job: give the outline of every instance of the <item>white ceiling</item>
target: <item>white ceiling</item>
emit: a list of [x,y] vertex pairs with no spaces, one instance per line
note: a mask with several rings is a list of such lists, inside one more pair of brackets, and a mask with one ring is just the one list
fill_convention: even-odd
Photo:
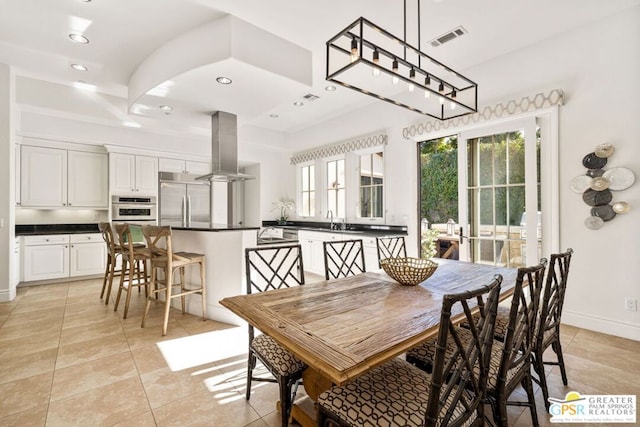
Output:
[[[66,84],[81,80],[96,86],[99,92],[127,98],[129,80],[136,70],[154,51],[191,30],[229,14],[308,50],[312,55],[312,84],[308,87],[297,82],[260,77],[260,73],[245,76],[246,68],[227,61],[223,67],[202,67],[172,77],[173,85],[164,96],[148,94],[141,101],[150,108],[138,108],[131,114],[203,129],[209,126],[208,113],[222,109],[239,115],[239,122],[290,133],[373,102],[382,102],[345,88],[332,92],[325,92],[325,42],[361,15],[401,38],[403,34],[403,2],[399,0],[103,0],[0,0],[0,62],[12,64],[20,75]],[[639,4],[638,0],[421,0],[422,51],[463,73],[473,66]],[[460,25],[470,33],[460,38],[436,48],[429,47],[428,41]],[[416,0],[408,0],[407,41],[416,44]],[[73,44],[67,37],[73,31],[83,33],[91,42],[87,45]],[[235,82],[225,88],[214,82],[221,69]],[[321,97],[300,107],[292,106],[309,92]],[[157,108],[161,103],[175,107],[171,115],[162,114]],[[68,66],[72,63],[82,63],[90,69],[85,72],[74,71]],[[211,40],[191,47],[195,52],[217,42]],[[286,64],[287,58],[271,52],[273,60]],[[482,100],[482,86],[480,81],[479,96]]]

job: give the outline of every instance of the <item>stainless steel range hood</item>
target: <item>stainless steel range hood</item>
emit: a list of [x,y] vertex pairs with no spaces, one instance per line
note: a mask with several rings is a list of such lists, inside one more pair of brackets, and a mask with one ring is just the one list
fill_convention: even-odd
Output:
[[202,180],[228,182],[256,179],[254,176],[249,175],[238,172],[238,149],[237,126],[237,118],[235,114],[219,111],[212,115],[212,173],[197,177],[196,180]]

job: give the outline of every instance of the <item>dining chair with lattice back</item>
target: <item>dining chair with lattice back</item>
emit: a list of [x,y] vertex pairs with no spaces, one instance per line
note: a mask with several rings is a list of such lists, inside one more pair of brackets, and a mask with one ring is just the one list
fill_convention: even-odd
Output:
[[[533,426],[539,426],[533,388],[531,370],[532,365],[531,356],[535,343],[535,333],[537,316],[547,260],[543,258],[537,266],[519,268],[510,305],[508,320],[503,340],[497,339],[494,332],[495,341],[492,348],[488,379],[487,397],[492,409],[494,419],[498,426],[508,426],[507,405],[529,407]],[[431,339],[407,352],[406,357],[407,361],[428,372],[432,372],[437,343],[435,339]],[[471,324],[466,322],[463,326],[457,328],[464,344],[473,338]],[[510,401],[509,398],[521,384],[527,395],[527,401]],[[447,354],[452,355],[458,343],[450,341],[447,344]],[[473,315],[474,321],[478,322],[482,318],[478,315]],[[528,286],[531,292],[524,292]]]
[[[163,337],[167,332],[172,298],[180,298],[182,313],[185,313],[187,295],[199,294],[201,298],[202,321],[206,321],[206,303],[205,262],[205,255],[197,253],[185,252],[174,252],[172,242],[172,232],[170,226],[159,226],[143,225],[142,231],[147,243],[151,258],[151,291],[147,299],[141,327],[145,326],[151,303],[157,300],[157,296],[164,295],[164,309],[162,333]],[[190,266],[198,266],[200,283],[187,285],[185,281],[185,269]],[[179,282],[174,282],[175,272],[179,273]],[[162,279],[158,274],[159,269],[165,271]],[[179,287],[179,292],[174,292],[173,287]]]
[[[287,426],[292,403],[296,393],[298,382],[302,377],[302,373],[306,366],[302,361],[285,349],[272,338],[264,334],[256,334],[253,326],[249,324],[248,330],[249,336],[248,367],[247,378],[246,399],[250,400],[252,381],[259,381],[277,382],[279,386],[280,405],[282,426]],[[247,294],[256,293],[302,285],[305,284],[301,245],[271,246],[245,249],[245,258]],[[256,377],[253,373],[258,359],[275,378]]]
[[[475,290],[443,296],[443,300],[432,374],[428,374],[400,358],[395,358],[340,386],[335,386],[318,396],[319,417],[317,425],[360,426],[364,425],[441,426],[484,426],[484,401],[493,337],[493,328],[502,278],[498,274],[490,283]],[[473,323],[470,338],[463,343],[460,336],[460,329],[455,326],[456,320],[462,317]],[[481,318],[477,324],[472,322],[473,306],[480,306]],[[455,343],[454,347],[447,347],[447,343]]]
[[347,277],[366,272],[366,270],[362,239],[355,239],[353,240],[344,240],[323,242],[323,246],[325,267],[325,276],[326,280]]
[[377,237],[376,240],[378,259],[378,268],[381,268],[380,261],[387,258],[407,257],[406,247],[405,240],[404,236],[396,236],[392,237]]
[[116,243],[115,238],[111,224],[108,222],[99,222],[98,226],[106,245],[107,251],[105,270],[100,296],[101,299],[104,298],[105,304],[108,305],[112,287],[113,280],[116,274],[121,272],[116,270],[117,262],[117,257],[122,255],[122,250]]
[[[545,406],[548,412],[550,406],[549,399],[549,394],[544,365],[552,365],[559,366],[563,383],[566,387],[568,382],[560,338],[560,324],[571,259],[574,251],[570,248],[564,252],[550,255],[550,262],[545,283],[536,333],[536,341],[533,353],[533,365],[538,378],[533,378],[542,388]],[[557,357],[557,361],[544,361],[545,350],[551,347]]]
[[123,319],[127,318],[131,297],[131,290],[135,287],[139,289],[145,287],[145,296],[149,296],[149,278],[147,264],[150,258],[148,250],[135,244],[130,225],[125,223],[117,223],[115,227],[117,242],[122,255],[122,263],[119,286],[113,311],[117,310],[123,290],[127,293],[126,298]]

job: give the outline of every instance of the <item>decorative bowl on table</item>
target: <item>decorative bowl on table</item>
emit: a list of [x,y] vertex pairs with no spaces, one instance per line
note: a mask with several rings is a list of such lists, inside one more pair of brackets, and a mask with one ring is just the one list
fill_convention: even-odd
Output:
[[398,258],[387,258],[380,261],[381,266],[388,275],[399,283],[403,285],[413,286],[421,283],[430,277],[436,271],[438,264],[429,259],[424,259],[408,257],[400,257]]

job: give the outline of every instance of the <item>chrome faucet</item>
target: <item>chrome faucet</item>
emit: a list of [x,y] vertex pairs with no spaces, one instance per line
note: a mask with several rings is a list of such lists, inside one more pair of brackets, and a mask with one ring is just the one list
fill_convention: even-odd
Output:
[[326,215],[327,216],[325,217],[330,219],[330,229],[333,230],[334,228],[334,219],[333,212],[332,210],[328,210]]
[[260,239],[265,232],[270,231],[274,231],[276,230],[272,227],[267,227],[260,230],[260,232],[258,234],[257,239]]

